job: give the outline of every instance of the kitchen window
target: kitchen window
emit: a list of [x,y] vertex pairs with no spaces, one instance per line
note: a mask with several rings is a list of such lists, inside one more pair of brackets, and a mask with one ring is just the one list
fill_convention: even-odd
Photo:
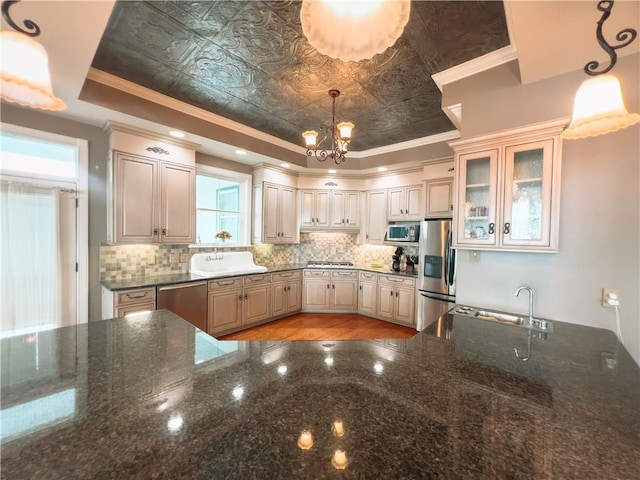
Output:
[[[240,246],[250,245],[250,192],[251,176],[235,172],[207,166],[199,166],[196,177],[197,243],[221,246],[225,245]],[[220,238],[215,236],[224,230],[230,234],[230,238]]]

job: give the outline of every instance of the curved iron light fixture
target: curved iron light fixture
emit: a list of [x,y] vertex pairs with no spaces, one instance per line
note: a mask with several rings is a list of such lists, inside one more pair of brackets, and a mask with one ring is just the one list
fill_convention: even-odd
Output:
[[31,37],[38,37],[41,31],[36,23],[28,19],[23,21],[25,29],[16,24],[10,16],[9,8],[21,0],[4,0],[1,6],[2,15],[5,20],[15,31],[0,31],[0,43],[3,57],[0,67],[0,98],[6,101],[16,103],[22,106],[58,111],[66,109],[66,104],[52,93],[47,51]]
[[613,69],[617,61],[617,55],[616,50],[627,46],[637,38],[636,29],[626,28],[616,34],[616,40],[621,43],[614,45],[609,44],[604,38],[602,30],[604,22],[609,18],[614,2],[613,0],[602,0],[598,2],[597,9],[603,13],[597,24],[596,35],[599,44],[609,56],[610,64],[598,72],[599,62],[594,60],[587,63],[584,68],[585,73],[593,77],[583,82],[576,93],[572,118],[570,125],[560,136],[566,139],[573,139],[584,138],[613,132],[640,122],[640,114],[629,114],[624,104],[619,80],[613,75],[607,73]]
[[[306,154],[309,158],[313,155],[318,161],[324,162],[327,158],[333,159],[336,164],[344,163],[349,143],[350,143],[352,130],[355,126],[352,122],[340,122],[336,124],[335,115],[335,106],[336,98],[340,95],[340,91],[336,89],[331,89],[328,93],[333,102],[332,109],[332,120],[330,125],[321,125],[319,130],[325,133],[321,140],[317,143],[318,132],[313,130],[303,132],[302,135],[305,140],[307,150]],[[331,150],[328,151],[320,148],[323,142],[331,135]]]

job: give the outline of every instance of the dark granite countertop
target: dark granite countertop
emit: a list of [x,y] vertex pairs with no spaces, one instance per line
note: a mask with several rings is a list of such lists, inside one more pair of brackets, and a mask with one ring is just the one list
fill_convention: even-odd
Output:
[[[451,317],[408,340],[260,342],[218,342],[166,310],[130,318],[110,320],[2,340],[2,478],[126,479],[130,478],[249,479],[329,478],[388,479],[636,479],[640,470],[640,370],[610,331],[556,322],[554,334],[533,337],[528,361],[515,358],[511,347],[527,352],[528,330],[461,317]],[[330,460],[337,449],[343,450],[349,463],[345,470],[337,470]],[[298,447],[298,438],[305,429],[313,435],[313,447],[307,451]],[[332,433],[332,424],[342,420],[345,434],[340,437]]]
[[[194,282],[211,279],[209,277],[205,277],[188,273],[178,273],[176,274],[160,275],[150,276],[132,279],[114,280],[104,280],[101,282],[104,287],[111,291],[117,291],[135,288],[141,288]],[[417,273],[395,272],[391,270],[383,268],[374,268],[362,265],[357,265],[352,269],[417,278]],[[270,273],[284,271],[302,269],[306,267],[306,263],[291,264],[265,265],[267,269],[266,273]],[[229,275],[233,277],[239,275]],[[219,279],[225,277],[215,277]]]

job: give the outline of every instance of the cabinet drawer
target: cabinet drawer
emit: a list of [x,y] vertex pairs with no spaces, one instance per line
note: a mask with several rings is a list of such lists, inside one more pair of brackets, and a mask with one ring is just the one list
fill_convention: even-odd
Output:
[[246,286],[255,285],[259,285],[271,282],[271,274],[259,274],[257,275],[243,276],[243,284]]
[[369,272],[361,271],[359,273],[359,279],[360,281],[371,282],[376,282],[378,274],[373,272]]
[[302,270],[292,270],[290,271],[272,273],[272,282],[279,282],[283,281],[294,280],[302,278]]
[[155,297],[156,289],[153,287],[149,288],[124,291],[117,292],[115,299],[115,307],[133,304],[145,302],[155,302]]
[[327,270],[322,270],[308,269],[310,270],[305,269],[304,272],[304,277],[307,278],[329,278],[331,273]]
[[415,288],[415,279],[411,278],[408,278],[400,276],[388,275],[379,274],[378,278],[378,282],[382,284],[386,284],[396,286],[402,286],[410,288]]
[[331,272],[331,277],[335,279],[357,279],[358,277],[358,271],[352,270],[347,271],[343,270],[335,270]]
[[237,278],[228,278],[216,280],[208,280],[208,291],[212,291],[221,289],[234,288],[241,288],[243,284],[242,278],[241,277]]
[[156,310],[154,301],[147,302],[128,306],[120,306],[116,307],[115,312],[115,317],[120,318],[135,313],[143,313],[150,312]]

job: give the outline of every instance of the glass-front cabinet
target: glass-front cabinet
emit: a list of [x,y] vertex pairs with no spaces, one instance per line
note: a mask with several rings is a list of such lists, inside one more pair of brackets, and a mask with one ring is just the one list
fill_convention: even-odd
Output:
[[454,247],[462,249],[500,249],[505,250],[558,252],[558,241],[561,147],[559,135],[565,122],[556,121],[478,138],[462,140],[450,143],[456,152],[456,207],[454,211],[454,223],[456,227]]

